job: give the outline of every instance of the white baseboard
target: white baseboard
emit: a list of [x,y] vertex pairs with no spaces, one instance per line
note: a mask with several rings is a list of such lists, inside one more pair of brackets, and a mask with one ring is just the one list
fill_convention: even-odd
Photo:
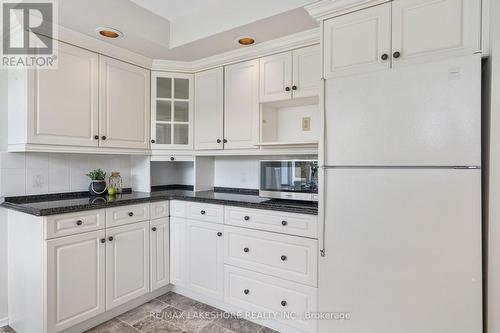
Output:
[[8,317],[4,317],[6,318],[0,318],[0,327],[1,327],[5,326],[9,324]]

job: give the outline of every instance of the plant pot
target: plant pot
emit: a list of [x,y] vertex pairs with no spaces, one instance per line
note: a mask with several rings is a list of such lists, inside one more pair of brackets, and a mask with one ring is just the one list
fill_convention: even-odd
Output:
[[89,186],[89,191],[91,195],[101,195],[105,193],[107,189],[107,185],[105,180],[93,180]]

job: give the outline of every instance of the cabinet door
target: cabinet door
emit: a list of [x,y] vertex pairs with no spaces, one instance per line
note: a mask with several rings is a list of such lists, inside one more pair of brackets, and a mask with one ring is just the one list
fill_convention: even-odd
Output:
[[50,240],[46,242],[47,280],[47,332],[58,332],[105,312],[105,244],[100,242],[106,236],[103,230]]
[[31,98],[33,102],[28,115],[29,128],[28,135],[28,143],[98,147],[98,141],[94,137],[99,134],[98,121],[98,54],[64,43],[59,41],[58,52],[58,66],[57,70],[47,69],[38,69],[30,72],[34,82]]
[[150,109],[150,71],[121,61],[103,56],[101,56],[100,89],[100,131],[101,135],[100,142],[100,147],[105,147],[139,149],[146,149],[149,147]]
[[169,218],[167,217],[152,221],[151,220],[150,246],[151,264],[150,268],[151,270],[150,274],[151,278],[151,292],[161,287],[168,285],[170,281],[169,264],[169,243]]
[[152,119],[151,123],[152,137],[152,149],[180,149],[191,150],[193,147],[193,96],[194,84],[193,75],[189,74],[157,72],[152,73]]
[[106,249],[106,311],[111,309],[149,292],[149,221],[106,229],[107,244]]
[[398,0],[393,2],[393,52],[399,52],[401,56],[393,58],[394,66],[421,61],[432,60],[436,58],[466,54],[472,54],[480,50],[480,35],[481,1],[475,0]]
[[228,66],[225,67],[225,103],[224,126],[224,136],[226,141],[224,144],[224,149],[254,148],[258,140],[259,124],[259,59],[249,61]]
[[223,226],[204,222],[200,222],[188,220],[187,243],[187,265],[188,287],[195,292],[205,295],[213,299],[218,299],[222,300],[223,296],[223,240],[222,236]]
[[186,281],[187,265],[186,261],[187,241],[187,220],[183,218],[171,217],[170,222],[170,282],[175,285],[186,286]]
[[298,49],[293,51],[293,84],[292,88],[293,98],[309,97],[314,96],[318,96],[321,77],[321,62],[320,45],[314,45],[309,47]]
[[268,102],[273,101],[288,100],[292,98],[292,93],[291,89],[292,85],[292,52],[287,52],[260,58],[259,66],[260,70],[260,102]]
[[222,67],[195,74],[195,149],[199,150],[204,149],[223,149],[223,115],[224,89],[223,84],[224,76]]
[[377,70],[389,69],[391,65],[390,59],[391,47],[391,4],[387,3],[349,14],[330,19],[324,22],[324,75],[325,79]]

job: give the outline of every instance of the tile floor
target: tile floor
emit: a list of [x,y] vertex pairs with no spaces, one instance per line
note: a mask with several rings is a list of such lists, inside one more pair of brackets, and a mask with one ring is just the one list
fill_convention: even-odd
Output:
[[[243,319],[233,317],[221,310],[172,292],[163,295],[106,322],[86,332],[87,333],[137,333],[141,332],[146,333],[278,333],[278,332]],[[0,329],[0,332],[15,332],[7,326]]]

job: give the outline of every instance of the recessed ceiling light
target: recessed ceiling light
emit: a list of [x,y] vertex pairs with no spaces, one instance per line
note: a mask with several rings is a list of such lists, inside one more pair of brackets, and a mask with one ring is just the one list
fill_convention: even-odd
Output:
[[99,33],[99,35],[103,37],[110,38],[114,39],[123,37],[123,33],[118,30],[112,28],[106,27],[100,27],[95,30]]
[[255,43],[255,39],[253,37],[249,36],[240,36],[242,37],[238,37],[237,40],[240,45],[246,46],[253,45]]

